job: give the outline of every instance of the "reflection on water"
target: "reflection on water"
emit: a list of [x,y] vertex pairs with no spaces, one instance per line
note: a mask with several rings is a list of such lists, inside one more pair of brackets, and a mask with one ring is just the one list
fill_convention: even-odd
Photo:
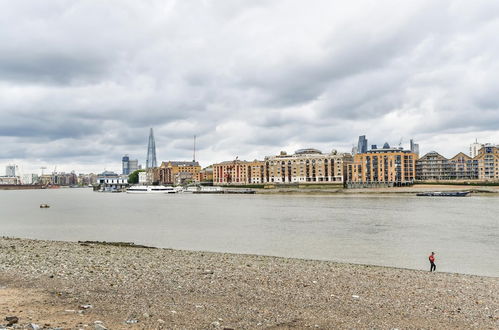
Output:
[[[437,266],[439,271],[457,272],[493,276],[499,276],[499,197],[475,196],[463,198],[435,198],[394,195],[197,195],[188,194],[168,195],[138,195],[97,193],[87,189],[61,189],[57,190],[0,191],[0,235],[60,240],[98,240],[131,241],[142,244],[181,249],[260,254],[423,269],[429,268],[427,256],[431,251],[437,251]],[[41,203],[51,204],[50,209],[39,209]]]

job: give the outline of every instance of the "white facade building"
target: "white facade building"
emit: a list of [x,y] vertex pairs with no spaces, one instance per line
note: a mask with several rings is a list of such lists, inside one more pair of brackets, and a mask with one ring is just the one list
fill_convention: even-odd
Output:
[[478,151],[485,145],[481,143],[480,142],[479,144],[477,140],[475,142],[470,145],[470,151],[469,153],[470,157],[474,158],[478,155]]
[[22,184],[28,184],[26,185],[34,184],[38,183],[38,175],[36,174],[23,174],[21,180]]
[[147,184],[148,182],[148,173],[146,172],[139,172],[138,175],[139,184]]
[[17,165],[8,165],[7,164],[5,173],[6,172],[5,176],[8,177],[16,177],[17,175],[17,169],[18,169]]

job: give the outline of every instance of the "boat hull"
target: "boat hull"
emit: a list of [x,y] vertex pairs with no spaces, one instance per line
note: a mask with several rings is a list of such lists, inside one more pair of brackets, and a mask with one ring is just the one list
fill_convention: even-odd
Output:
[[468,192],[427,192],[423,193],[417,193],[416,196],[429,197],[464,197],[468,195],[470,193]]
[[134,186],[129,188],[126,192],[129,194],[174,194],[179,192],[181,191],[177,189],[172,187],[160,186]]

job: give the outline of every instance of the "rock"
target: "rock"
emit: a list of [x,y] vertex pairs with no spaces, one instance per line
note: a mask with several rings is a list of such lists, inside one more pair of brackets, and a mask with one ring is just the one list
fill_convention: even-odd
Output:
[[210,324],[210,325],[215,328],[221,327],[220,326],[220,322],[216,321],[215,321]]
[[107,330],[107,329],[103,324],[99,323],[98,323],[94,325],[94,329],[97,330]]
[[8,321],[7,326],[12,326],[12,325],[17,323],[19,322],[19,318],[16,316],[11,316],[9,317],[5,317],[5,321]]
[[143,313],[142,317],[143,316],[144,318],[148,318],[151,316],[147,313]]
[[161,324],[164,324],[166,322],[164,320],[160,319],[158,319],[157,322]]
[[29,329],[36,330],[37,330],[41,329],[39,325],[32,323],[29,325]]
[[361,297],[357,295],[352,295],[352,298],[357,299],[359,299]]
[[84,304],[86,305],[82,305],[81,304],[80,309],[86,310],[87,309],[93,308],[93,306],[89,304]]
[[139,322],[139,320],[135,319],[128,319],[130,320],[126,320],[125,323],[128,324],[135,324]]

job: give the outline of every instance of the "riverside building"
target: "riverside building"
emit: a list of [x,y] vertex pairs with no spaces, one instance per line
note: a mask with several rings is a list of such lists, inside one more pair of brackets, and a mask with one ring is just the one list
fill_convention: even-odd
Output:
[[486,144],[478,151],[478,155],[474,158],[477,162],[478,168],[478,176],[480,180],[487,181],[495,181],[499,180],[499,147],[494,145]]
[[416,177],[416,165],[417,155],[409,150],[404,150],[401,148],[391,148],[386,142],[382,149],[371,150],[364,153],[360,153],[355,155],[352,163],[347,165],[347,186],[351,188],[376,187],[404,186],[413,184]]
[[197,161],[170,161],[166,162],[162,162],[160,166],[155,170],[157,179],[152,181],[157,181],[161,184],[182,184],[187,182],[198,181],[199,179],[199,172],[201,171],[201,167]]
[[258,184],[264,183],[264,162],[256,160],[252,161],[244,161],[236,159],[232,161],[226,161],[219,163],[213,165],[213,185],[235,185]]
[[450,160],[451,165],[452,163],[454,175],[456,180],[476,180],[479,178],[478,167],[478,160],[471,157],[467,155],[462,152],[460,152],[452,158]]
[[455,179],[455,174],[454,167],[451,163],[450,160],[445,157],[434,151],[432,151],[419,158],[416,162],[416,179],[422,181],[433,181],[450,180]]
[[213,182],[213,168],[214,167],[210,166],[203,169],[198,173],[198,177],[197,181],[200,182]]
[[309,148],[297,150],[294,154],[290,155],[283,151],[278,155],[265,157],[265,183],[272,183],[286,184],[295,183],[344,183],[346,166],[347,163],[352,161],[352,156],[346,153],[338,154],[334,149],[331,153],[325,154],[316,149]]
[[461,152],[449,159],[432,150],[416,161],[416,179],[419,181],[436,181],[459,180],[479,180],[479,161],[477,158],[473,158]]

